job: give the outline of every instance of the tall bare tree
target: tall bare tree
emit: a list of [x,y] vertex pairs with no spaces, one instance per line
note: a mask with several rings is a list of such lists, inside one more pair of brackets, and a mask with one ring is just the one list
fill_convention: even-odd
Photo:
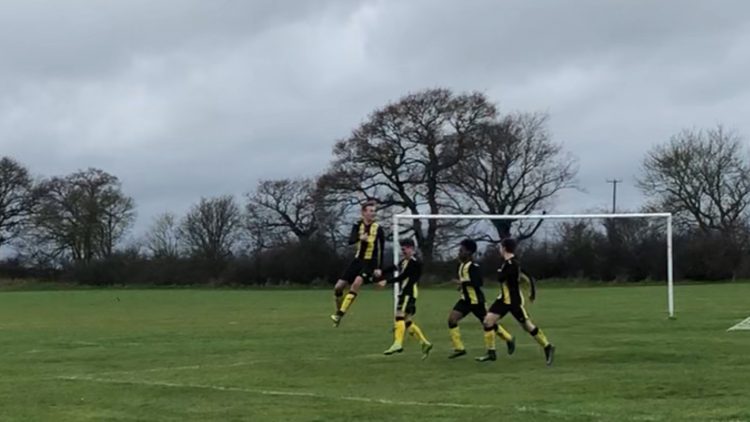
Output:
[[8,157],[0,157],[0,247],[15,239],[21,234],[23,227],[28,221],[33,208],[33,182],[27,169],[18,162]]
[[110,256],[118,242],[132,225],[135,219],[134,200],[123,193],[118,178],[101,170],[91,168],[62,177],[55,177],[42,181],[36,190],[37,202],[33,218],[35,233],[38,240],[47,243],[52,254],[56,256],[66,256],[76,261],[88,262],[94,259]]
[[156,216],[146,236],[146,246],[153,256],[157,258],[178,258],[180,251],[179,226],[177,216],[169,211]]
[[[320,181],[328,192],[338,192],[350,197],[354,194],[361,198],[378,199],[381,209],[405,210],[414,214],[426,212],[436,214],[447,209],[455,210],[458,205],[440,189],[446,181],[451,168],[461,161],[465,154],[467,145],[476,131],[495,116],[495,107],[480,93],[457,95],[446,89],[431,89],[407,96],[372,113],[366,122],[356,129],[349,138],[337,142],[334,148],[334,160],[329,171]],[[441,225],[453,223],[436,220],[428,220],[425,228],[421,221],[414,221],[413,230],[425,260],[432,260]]]
[[263,251],[282,242],[280,238],[283,234],[275,230],[269,230],[268,227],[271,223],[265,213],[260,213],[254,208],[247,206],[247,212],[244,217],[242,226],[246,233],[247,246],[251,255],[258,258]]
[[685,130],[673,136],[667,143],[654,147],[646,156],[642,165],[642,174],[638,180],[638,186],[651,201],[651,207],[673,212],[682,224],[698,228],[704,232],[717,231],[731,238],[741,231],[736,229],[746,226],[750,201],[750,165],[747,152],[736,133],[718,126],[707,130]]
[[[266,240],[277,241],[287,240],[290,235],[298,241],[304,241],[316,237],[324,239],[335,247],[348,235],[351,222],[343,222],[344,217],[350,208],[337,197],[329,192],[319,183],[319,179],[305,178],[303,179],[286,179],[261,181],[254,192],[247,195],[247,205],[248,217],[255,226],[263,225]],[[341,231],[341,226],[346,229]]]
[[319,231],[319,218],[316,200],[316,182],[311,179],[282,179],[278,180],[264,180],[259,182],[255,191],[247,195],[247,208],[250,217],[263,220],[266,226],[265,230],[291,234],[300,240],[308,239]]
[[231,195],[210,198],[202,198],[199,203],[193,206],[184,218],[180,226],[180,236],[188,250],[195,256],[214,263],[222,262],[231,255],[234,248],[240,240],[242,225],[242,221],[240,209]]
[[[534,113],[521,113],[506,116],[499,121],[483,125],[469,145],[463,159],[450,169],[449,185],[458,193],[457,197],[474,213],[491,214],[529,214],[544,210],[561,190],[575,187],[575,179],[577,172],[577,160],[563,149],[562,145],[552,140],[546,127],[547,115]],[[499,240],[510,236],[514,220],[490,220],[498,236],[487,240]],[[541,224],[541,220],[532,224],[517,224],[516,235],[520,240],[532,236]]]

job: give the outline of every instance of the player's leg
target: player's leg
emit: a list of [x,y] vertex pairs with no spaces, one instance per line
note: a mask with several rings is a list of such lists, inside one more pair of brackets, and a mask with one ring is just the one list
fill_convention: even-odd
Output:
[[356,281],[356,278],[362,268],[362,261],[356,260],[351,261],[340,278],[335,285],[334,290],[335,304],[336,306],[335,313],[330,316],[336,327],[339,325],[343,314],[341,310],[348,295],[344,296],[344,291],[346,287]]
[[350,283],[350,287],[348,292],[344,297],[338,309],[335,314],[331,315],[335,327],[339,325],[343,317],[356,298],[360,288],[364,281],[361,274],[362,274],[363,266],[361,262],[354,260],[347,269],[342,279]]
[[471,306],[471,312],[480,323],[482,325],[487,314],[487,310],[485,305],[484,303],[480,303]]
[[357,275],[351,285],[348,293],[346,294],[337,314],[343,316],[349,309],[357,297],[360,289],[364,281],[363,277],[361,275]]
[[507,351],[509,355],[513,354],[515,350],[515,340],[512,336],[499,321],[501,319],[507,314],[508,310],[506,305],[501,300],[496,300],[490,307],[488,312],[497,315],[494,326],[494,332],[502,339],[506,342]]
[[413,337],[420,342],[420,344],[424,345],[431,344],[427,338],[421,329],[421,328],[408,314],[407,316],[406,323],[406,327],[409,335]]
[[545,361],[548,366],[552,365],[554,358],[555,347],[548,340],[543,331],[532,322],[524,307],[521,305],[512,310],[513,315],[522,326],[537,342],[543,349],[545,354]]
[[453,348],[453,353],[448,357],[452,359],[466,354],[465,346],[462,341],[460,331],[457,323],[462,319],[470,312],[469,305],[463,300],[459,300],[450,313],[448,319],[448,323],[449,331]]
[[496,359],[496,347],[495,343],[496,325],[500,317],[499,315],[491,312],[485,314],[483,321],[484,334],[484,338],[486,350],[486,354],[475,359],[480,362],[495,361]]
[[410,299],[410,296],[406,295],[399,295],[396,310],[394,326],[394,340],[390,348],[385,351],[384,354],[389,355],[395,353],[399,353],[403,351],[403,342],[407,324],[406,319],[406,309]]
[[415,338],[420,342],[423,356],[422,358],[425,359],[429,356],[430,351],[432,350],[433,346],[426,337],[419,326],[414,320],[414,316],[416,313],[416,299],[411,298],[407,304],[405,309],[406,313],[405,319],[407,328],[409,335]]
[[[396,312],[395,318],[394,331],[394,339],[393,344],[383,353],[386,355],[390,355],[396,353],[401,353],[403,350],[403,341],[405,333],[406,327],[405,315],[403,310],[399,308]],[[404,299],[400,297],[399,302],[403,301]]]
[[349,283],[349,280],[343,279],[338,280],[335,286],[334,291],[336,310],[330,317],[334,324],[334,327],[338,327],[341,321],[343,314],[341,311],[345,298],[344,291]]
[[334,311],[338,311],[341,307],[343,301],[344,295],[344,291],[348,284],[347,280],[339,279],[336,283],[334,287],[335,308]]

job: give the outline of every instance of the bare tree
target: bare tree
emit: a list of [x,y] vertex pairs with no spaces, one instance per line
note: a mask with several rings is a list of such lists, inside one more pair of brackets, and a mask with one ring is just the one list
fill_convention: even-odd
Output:
[[117,243],[132,225],[135,219],[134,200],[122,193],[120,181],[116,177],[101,170],[91,168],[85,171],[80,171],[64,177],[55,177],[42,181],[36,190],[37,202],[33,218],[35,236],[38,241],[48,244],[49,250],[54,256],[67,256],[76,261],[89,262],[93,259],[107,257],[112,254]]
[[736,133],[718,126],[708,130],[685,130],[675,135],[665,144],[654,147],[645,157],[642,167],[642,174],[638,181],[638,187],[652,200],[651,207],[674,213],[681,223],[698,228],[704,232],[717,231],[728,236],[736,235],[737,229],[746,226],[750,201],[750,166],[747,153]]
[[282,179],[260,181],[255,191],[247,196],[248,201],[247,208],[250,217],[264,221],[266,230],[284,233],[290,233],[300,240],[305,240],[316,234],[319,228],[319,223],[315,197],[316,185],[315,181],[311,179]]
[[0,247],[19,237],[32,212],[33,206],[33,183],[28,170],[16,161],[8,157],[0,157]]
[[101,213],[101,223],[98,227],[98,233],[96,237],[99,243],[98,246],[99,254],[104,257],[110,256],[114,253],[114,249],[117,244],[131,227],[135,220],[136,214],[134,200],[129,197],[125,197],[119,189],[106,189],[101,192],[101,197],[98,206]]
[[[575,187],[575,177],[577,173],[577,160],[563,150],[562,145],[552,140],[546,127],[547,115],[521,113],[507,116],[497,122],[483,125],[460,162],[451,168],[449,184],[457,193],[460,202],[467,204],[472,212],[486,214],[530,214],[545,209],[561,190]],[[511,230],[514,220],[491,220],[498,237],[485,239],[494,241],[511,236]],[[532,224],[518,224],[516,236],[520,239],[525,239],[533,235],[541,224],[540,220]]]
[[233,249],[240,239],[242,222],[240,209],[231,195],[212,198],[202,198],[199,203],[193,206],[184,218],[180,226],[180,236],[187,248],[194,256],[202,258],[214,263],[220,263],[232,254]]
[[338,253],[349,233],[352,221],[344,221],[351,208],[334,193],[327,191],[317,178],[295,179],[266,180],[259,182],[255,191],[247,195],[248,202],[246,207],[247,213],[246,227],[249,235],[251,247],[256,255],[266,248],[293,240],[303,242],[311,240],[323,241]]
[[[334,160],[329,171],[320,181],[328,192],[338,192],[350,197],[355,194],[361,199],[377,199],[382,209],[405,210],[414,214],[425,212],[437,214],[445,210],[456,210],[458,204],[442,191],[441,186],[446,182],[450,169],[463,159],[468,143],[477,130],[495,116],[495,107],[480,93],[456,95],[445,89],[431,89],[403,97],[397,102],[375,111],[348,139],[337,142],[334,148]],[[425,228],[421,221],[413,221],[413,231],[425,259],[431,260],[435,250],[437,236],[445,225],[455,226],[455,222],[428,220]]]
[[155,218],[146,236],[146,246],[153,256],[157,258],[178,258],[180,251],[179,227],[176,215],[170,212],[165,212]]
[[359,218],[360,212],[360,204],[352,201],[343,200],[336,192],[332,192],[325,189],[318,178],[318,184],[316,189],[315,200],[319,224],[319,235],[323,237],[328,245],[334,250],[336,254],[341,254],[350,249],[347,239],[350,237],[351,226],[352,222]]
[[282,242],[279,238],[281,232],[269,230],[270,221],[267,220],[268,216],[263,213],[258,213],[256,209],[248,206],[247,212],[244,217],[243,223],[243,227],[247,235],[246,238],[250,252],[256,258],[265,250]]

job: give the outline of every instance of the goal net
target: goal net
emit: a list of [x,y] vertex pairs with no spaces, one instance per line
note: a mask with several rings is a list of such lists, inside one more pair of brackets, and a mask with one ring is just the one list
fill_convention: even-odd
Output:
[[[541,229],[524,242],[524,257],[530,258],[526,242],[532,245],[542,243],[538,239],[541,232],[548,243],[550,238],[564,246],[572,242],[566,236],[581,237],[579,232],[588,233],[590,239],[599,239],[599,245],[603,244],[616,255],[636,242],[634,233],[649,233],[649,248],[658,248],[658,253],[653,254],[657,259],[655,275],[647,275],[642,278],[666,280],[667,300],[667,313],[670,318],[675,316],[673,267],[672,213],[614,213],[612,214],[555,214],[533,215],[471,215],[449,214],[398,214],[393,216],[393,263],[399,262],[400,249],[399,244],[401,237],[405,236],[413,220],[466,220],[462,222],[474,227],[474,234],[483,231],[482,224],[486,232],[491,232],[493,220],[508,222],[518,225],[536,226]],[[393,291],[395,309],[400,287],[396,282]],[[597,274],[600,280],[611,277]]]

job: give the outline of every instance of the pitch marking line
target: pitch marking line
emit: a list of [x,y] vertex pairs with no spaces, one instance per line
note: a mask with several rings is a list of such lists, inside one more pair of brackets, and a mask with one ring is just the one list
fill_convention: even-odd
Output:
[[[123,380],[83,376],[56,377],[60,380],[122,385],[145,386],[184,389],[197,389],[226,392],[232,392],[268,396],[295,397],[303,397],[339,401],[347,401],[374,404],[397,406],[428,407],[435,407],[459,409],[496,409],[507,408],[507,406],[445,402],[432,402],[408,401],[352,396],[336,396],[304,391],[284,391],[246,388],[215,385],[179,383],[157,381],[135,380]],[[579,417],[584,416],[596,418],[603,418],[601,414],[593,412],[569,412],[557,409],[547,409],[528,406],[516,406],[515,410],[522,413],[557,415],[561,417]],[[632,420],[640,420],[636,418]]]
[[748,330],[750,330],[750,317],[749,317],[744,320],[729,328],[727,331]]
[[[268,396],[293,397],[303,397],[339,401],[347,401],[374,404],[397,406],[426,407],[435,407],[459,409],[498,409],[507,408],[507,406],[445,402],[432,402],[408,401],[352,396],[336,396],[304,391],[284,391],[246,388],[215,385],[178,383],[140,380],[122,380],[82,376],[57,377],[59,380],[111,384],[159,387],[183,389],[197,389],[226,392],[232,392]],[[557,409],[550,409],[536,408],[529,406],[516,406],[515,410],[522,413],[557,415],[563,417],[579,417],[584,416],[598,418],[603,418],[601,414],[593,412],[568,412]],[[632,420],[640,420],[636,418]]]
[[198,389],[229,392],[235,392],[268,396],[305,397],[332,400],[338,400],[380,404],[388,405],[403,406],[437,407],[471,409],[488,409],[499,408],[498,406],[477,404],[471,404],[444,402],[438,402],[434,403],[414,401],[404,401],[353,396],[331,396],[317,393],[309,392],[279,391],[275,390],[253,389],[215,385],[174,383],[168,382],[122,380],[91,377],[69,376],[57,378],[68,381],[79,381],[110,384],[134,385],[186,389]]
[[210,364],[204,365],[198,364],[182,366],[160,367],[149,368],[129,370],[120,370],[96,372],[94,375],[102,376],[103,375],[122,375],[168,371],[211,369],[228,368],[272,362],[273,361],[265,361],[259,360],[257,361],[235,362],[236,363],[215,365]]
[[[274,359],[259,359],[257,360],[243,361],[225,364],[197,364],[181,366],[158,367],[126,370],[117,370],[97,372],[92,374],[86,374],[93,376],[116,375],[123,375],[169,371],[199,370],[202,369],[212,369],[231,368],[235,367],[277,363],[281,361]],[[380,354],[367,354],[342,357],[337,357],[336,359],[380,359],[384,356]],[[323,361],[329,361],[335,359],[331,357],[322,356],[316,357],[298,358],[298,360],[314,362]]]

